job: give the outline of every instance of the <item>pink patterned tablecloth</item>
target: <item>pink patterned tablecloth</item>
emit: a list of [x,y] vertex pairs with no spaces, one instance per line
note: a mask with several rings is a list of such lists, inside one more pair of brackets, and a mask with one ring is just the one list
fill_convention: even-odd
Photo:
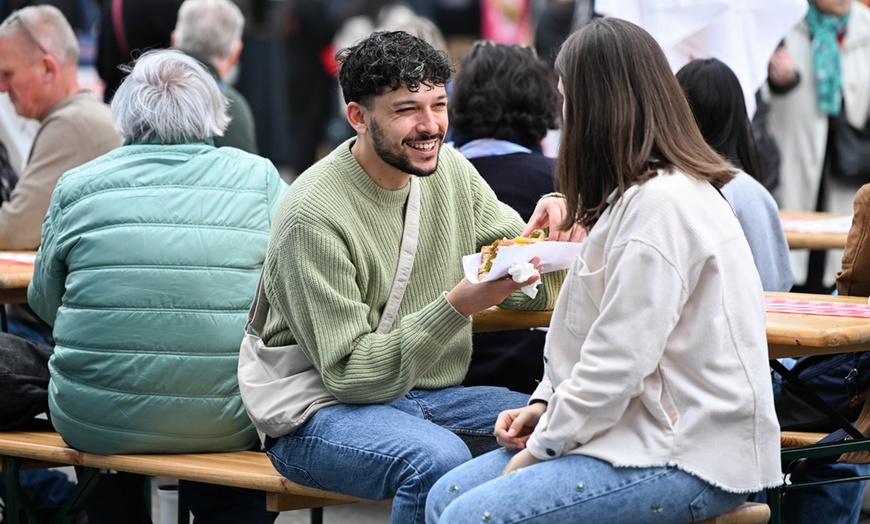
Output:
[[813,315],[836,316],[859,318],[870,318],[870,305],[865,303],[863,304],[799,300],[766,298],[766,308],[767,312],[800,314]]

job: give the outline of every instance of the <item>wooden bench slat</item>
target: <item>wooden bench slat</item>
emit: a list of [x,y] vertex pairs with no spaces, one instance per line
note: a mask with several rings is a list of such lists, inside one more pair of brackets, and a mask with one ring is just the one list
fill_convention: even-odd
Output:
[[781,431],[781,447],[793,447],[811,445],[816,443],[828,434],[823,433],[809,432],[785,431]]
[[266,498],[275,508],[298,509],[356,502],[379,502],[311,488],[294,483],[278,473],[264,453],[249,451],[221,453],[174,454],[101,455],[83,452],[69,448],[56,432],[0,432],[0,457],[17,457],[23,459],[23,465],[37,466],[41,463],[53,467],[60,465],[81,466],[155,476],[160,476],[264,491],[271,496]]
[[746,502],[737,508],[727,513],[708,519],[701,521],[695,524],[762,524],[767,523],[770,518],[771,513],[768,505],[762,503]]

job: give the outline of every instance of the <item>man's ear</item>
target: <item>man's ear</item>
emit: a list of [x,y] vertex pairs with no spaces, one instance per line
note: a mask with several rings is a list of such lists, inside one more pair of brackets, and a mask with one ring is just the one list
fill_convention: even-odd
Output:
[[238,62],[243,48],[243,44],[241,39],[233,44],[232,49],[229,56],[227,60],[229,68],[234,67]]
[[60,76],[61,65],[57,59],[53,55],[47,54],[43,54],[40,58],[41,61],[45,70],[44,79],[47,81],[54,81]]
[[356,102],[351,102],[347,105],[346,112],[347,120],[351,126],[357,133],[361,135],[366,133],[368,129],[367,118],[367,111],[365,107]]
[[175,30],[174,29],[171,33],[170,38],[170,47],[175,48],[177,43],[177,35]]

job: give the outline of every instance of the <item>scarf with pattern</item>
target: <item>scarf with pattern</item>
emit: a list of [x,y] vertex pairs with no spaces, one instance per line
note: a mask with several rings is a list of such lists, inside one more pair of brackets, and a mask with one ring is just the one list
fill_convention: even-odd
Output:
[[835,116],[840,114],[843,100],[842,91],[841,59],[838,38],[838,34],[843,34],[850,13],[840,16],[820,13],[811,0],[806,20],[812,35],[811,48],[813,56],[814,68],[817,85],[818,107],[822,113]]

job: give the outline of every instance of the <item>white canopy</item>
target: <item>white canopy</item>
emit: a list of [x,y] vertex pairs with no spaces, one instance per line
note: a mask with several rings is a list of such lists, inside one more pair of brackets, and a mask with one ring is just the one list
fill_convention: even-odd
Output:
[[701,58],[717,58],[729,66],[740,80],[750,117],[755,113],[755,93],[766,80],[768,63],[778,44],[790,30],[802,20],[808,9],[807,0],[596,0],[595,10],[600,14],[628,20],[646,29],[663,48],[674,73],[691,60]]

